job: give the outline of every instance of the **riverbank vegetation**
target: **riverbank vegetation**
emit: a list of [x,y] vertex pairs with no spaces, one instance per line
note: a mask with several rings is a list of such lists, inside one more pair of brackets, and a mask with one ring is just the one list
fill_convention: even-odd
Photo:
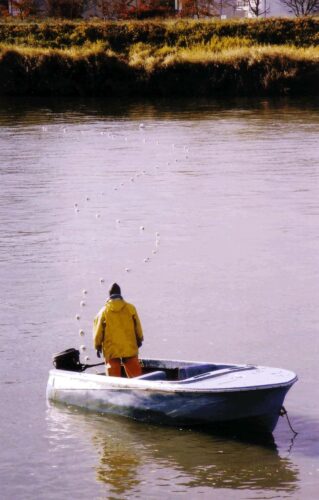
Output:
[[258,21],[183,21],[105,22],[99,21],[85,22],[47,21],[38,23],[16,22],[0,23],[0,94],[68,95],[102,95],[106,97],[115,95],[184,96],[312,94],[319,94],[319,20],[309,18],[305,19],[273,19]]
[[9,43],[36,47],[59,48],[68,48],[95,42],[106,42],[114,51],[122,51],[127,49],[134,43],[142,42],[157,46],[165,45],[183,47],[209,43],[212,37],[218,37],[222,39],[226,37],[245,38],[256,44],[269,44],[273,45],[284,44],[306,47],[304,46],[319,45],[319,18],[304,17],[306,18],[274,18],[255,20],[231,20],[227,21],[211,20],[206,21],[190,20],[121,21],[117,22],[95,20],[91,21],[70,21],[49,19],[38,22],[11,20],[0,22],[0,43]]

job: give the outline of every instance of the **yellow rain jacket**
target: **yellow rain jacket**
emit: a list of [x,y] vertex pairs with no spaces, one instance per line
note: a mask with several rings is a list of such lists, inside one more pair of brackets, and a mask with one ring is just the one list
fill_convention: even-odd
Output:
[[143,334],[141,324],[135,307],[122,299],[117,298],[108,300],[105,306],[99,312],[94,320],[93,333],[95,349],[102,348],[104,357],[106,361],[113,358],[120,358],[137,356],[138,352],[138,346],[137,341],[143,342]]

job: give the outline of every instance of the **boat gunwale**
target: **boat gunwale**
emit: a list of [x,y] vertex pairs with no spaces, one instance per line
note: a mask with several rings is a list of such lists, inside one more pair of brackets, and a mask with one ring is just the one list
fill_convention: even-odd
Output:
[[[137,390],[145,392],[156,392],[169,393],[173,394],[178,393],[208,394],[221,393],[259,391],[287,387],[291,387],[298,379],[297,375],[289,370],[281,369],[295,376],[288,381],[269,384],[236,387],[212,388],[207,388],[193,387],[200,381],[198,378],[194,380],[187,378],[188,384],[185,384],[185,380],[179,381],[155,380],[144,380],[136,378],[129,379],[125,378],[104,376],[99,374],[78,372],[56,369],[51,369],[49,374],[55,377],[57,375],[63,378],[72,378],[80,380],[84,377],[89,381],[99,382],[99,384],[103,385],[107,384],[107,387],[100,387],[88,389],[82,388],[61,388],[56,390],[71,391],[81,391],[85,390],[96,391],[108,391]],[[206,375],[210,372],[208,372],[202,375]],[[265,368],[272,368],[270,367],[262,367]]]

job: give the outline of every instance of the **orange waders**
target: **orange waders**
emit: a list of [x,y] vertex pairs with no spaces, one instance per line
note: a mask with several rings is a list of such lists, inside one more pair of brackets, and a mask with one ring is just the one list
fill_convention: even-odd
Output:
[[108,360],[106,366],[107,374],[110,376],[121,377],[121,360],[123,364],[128,378],[136,377],[142,375],[142,370],[137,356],[132,357],[124,358],[115,358]]

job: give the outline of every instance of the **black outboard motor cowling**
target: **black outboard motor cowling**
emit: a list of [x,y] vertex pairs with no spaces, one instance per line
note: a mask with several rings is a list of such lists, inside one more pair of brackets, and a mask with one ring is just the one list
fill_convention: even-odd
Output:
[[53,364],[56,369],[71,371],[78,372],[82,372],[86,365],[81,364],[80,359],[80,351],[74,348],[71,348],[56,354],[53,357]]

